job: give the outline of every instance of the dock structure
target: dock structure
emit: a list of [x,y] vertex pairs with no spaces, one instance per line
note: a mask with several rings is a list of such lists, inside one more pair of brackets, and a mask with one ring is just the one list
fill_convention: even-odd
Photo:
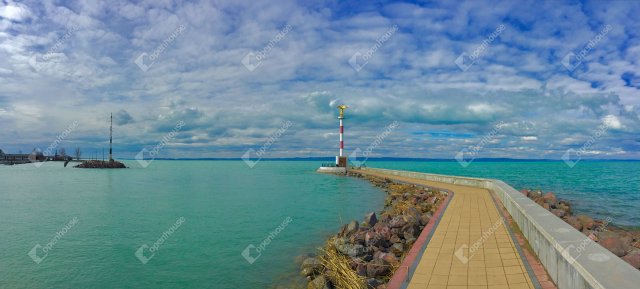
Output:
[[439,289],[443,288],[532,289],[585,289],[589,288],[635,289],[640,283],[640,272],[519,192],[500,180],[461,177],[372,168],[363,168],[352,171],[411,184],[440,188],[451,193],[417,240],[387,285],[387,289]]

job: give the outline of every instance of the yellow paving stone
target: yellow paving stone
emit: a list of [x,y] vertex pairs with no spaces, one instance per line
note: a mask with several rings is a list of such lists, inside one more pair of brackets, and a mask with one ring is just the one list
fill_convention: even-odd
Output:
[[434,285],[447,285],[448,280],[449,276],[447,275],[432,275],[429,282],[429,286]]
[[428,289],[447,289],[447,286],[445,285],[433,285],[429,284],[427,288]]
[[487,279],[486,275],[469,275],[468,278],[468,285],[487,285]]
[[411,280],[417,283],[424,283],[426,288],[426,286],[429,282],[431,275],[421,274],[417,273],[414,273]]
[[411,282],[407,288],[408,289],[426,289],[428,288],[428,284],[415,282]]
[[525,275],[520,273],[521,274],[507,274],[506,277],[507,277],[507,281],[509,284],[509,285],[521,283],[525,283],[527,282],[527,278],[525,278]]
[[450,275],[448,281],[447,285],[449,286],[454,285],[461,285],[466,286],[467,284],[467,276],[466,274],[464,275]]
[[511,266],[520,266],[521,263],[517,261],[519,260],[517,259],[503,259],[502,261],[504,266],[506,267]]
[[505,275],[495,275],[489,274],[488,273],[487,278],[488,285],[492,287],[492,289],[494,285],[506,285],[509,283],[508,282]]
[[512,274],[523,273],[523,272],[520,266],[511,266],[507,267],[504,267],[504,270],[506,274]]
[[509,285],[509,289],[531,289],[527,283],[521,283],[517,284],[511,284]]

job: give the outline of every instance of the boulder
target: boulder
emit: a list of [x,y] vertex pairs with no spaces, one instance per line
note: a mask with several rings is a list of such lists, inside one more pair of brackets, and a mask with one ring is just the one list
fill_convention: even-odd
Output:
[[372,288],[374,289],[381,285],[385,284],[374,278],[370,278],[366,280],[367,284],[367,288]]
[[329,283],[327,279],[324,275],[320,275],[318,276],[310,282],[308,283],[307,288],[308,289],[329,289],[331,288]]
[[529,196],[529,192],[531,191],[524,189],[520,191],[523,195],[528,197]]
[[362,263],[360,263],[356,266],[355,270],[358,275],[362,276],[366,276],[367,274],[367,268],[366,264]]
[[388,265],[396,267],[400,265],[400,262],[398,258],[393,254],[387,253],[383,253],[379,259],[384,261]]
[[345,235],[350,235],[358,231],[359,228],[359,224],[356,220],[352,221],[348,224],[346,229],[345,231]]
[[563,210],[559,209],[552,209],[551,212],[555,215],[560,218],[564,217],[566,214],[567,213]]
[[389,227],[392,228],[400,228],[406,225],[407,223],[403,218],[402,216],[394,216],[389,222]]
[[600,240],[599,244],[614,254],[619,257],[626,255],[629,248],[628,247],[620,238],[614,237],[607,237]]
[[402,243],[398,242],[397,243],[393,243],[393,244],[390,249],[390,251],[396,255],[401,255],[404,251],[404,246]]
[[425,226],[428,224],[432,217],[433,216],[429,213],[424,213],[426,214],[422,214],[420,218],[420,225]]
[[551,209],[549,204],[547,203],[543,203],[542,205],[544,209],[549,210]]
[[557,198],[553,192],[547,192],[543,197],[545,203],[552,204],[556,204],[557,202]]
[[308,258],[303,261],[301,266],[302,270],[301,274],[304,276],[310,276],[315,274],[321,271],[323,267],[321,261],[315,258]]
[[376,247],[381,245],[383,241],[383,238],[381,234],[375,232],[369,231],[365,233],[365,244],[368,246],[374,246]]
[[633,252],[635,253],[631,253],[621,258],[635,268],[638,269],[640,269],[640,252]]
[[402,242],[401,238],[396,234],[393,234],[389,239],[390,242],[393,243],[398,243]]
[[372,278],[380,276],[384,276],[388,274],[390,271],[390,267],[381,260],[379,259],[375,259],[373,260],[367,264],[367,277],[371,277]]
[[369,226],[373,227],[378,222],[377,217],[374,211],[369,213],[368,212],[365,216],[364,222],[368,224]]
[[594,224],[595,224],[593,219],[585,215],[579,215],[576,217],[584,229],[588,229],[590,230],[594,228]]
[[572,226],[576,229],[580,231],[582,230],[582,225],[578,219],[576,217],[572,216],[569,216],[565,218],[565,222]]

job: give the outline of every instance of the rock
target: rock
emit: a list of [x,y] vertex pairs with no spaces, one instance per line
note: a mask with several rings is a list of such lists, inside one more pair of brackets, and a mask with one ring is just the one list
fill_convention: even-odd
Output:
[[419,211],[415,208],[413,207],[411,207],[404,211],[404,214],[403,219],[408,223],[419,223],[421,215]]
[[437,201],[437,199],[434,195],[432,198],[431,196],[428,200],[427,198],[427,203],[432,205],[436,203]]
[[388,265],[384,264],[384,261],[383,261],[379,259],[375,259],[373,260],[367,264],[367,277],[369,277],[373,278],[379,276],[383,276],[387,275],[390,271],[390,269]]
[[576,229],[580,231],[582,230],[582,225],[578,219],[576,217],[572,216],[569,216],[565,218],[565,222],[572,226]]
[[372,227],[378,222],[377,217],[375,213],[376,212],[371,212],[367,214],[366,213],[364,222],[368,224]]
[[373,228],[373,230],[386,238],[389,238],[391,235],[391,230],[386,224],[382,223],[377,223]]
[[550,210],[550,205],[547,203],[543,203],[542,205],[544,209],[549,210]]
[[402,243],[398,242],[397,243],[393,243],[393,244],[390,249],[390,251],[396,255],[401,255],[404,251],[404,246]]
[[520,191],[523,195],[528,197],[529,196],[529,192],[531,191],[527,190],[524,189]]
[[563,210],[559,209],[552,209],[551,212],[555,215],[560,218],[564,217],[566,214],[567,213]]
[[426,214],[422,214],[422,216],[420,218],[420,223],[422,226],[426,226],[429,222],[431,220],[432,216],[430,213],[424,213]]
[[640,252],[634,252],[636,253],[631,253],[621,258],[635,268],[638,269],[640,269]]
[[629,248],[628,247],[623,241],[616,237],[607,237],[600,240],[599,244],[614,254],[619,257],[626,255]]
[[417,238],[409,238],[411,239],[406,239],[405,241],[405,245],[407,248],[411,248],[414,243],[415,243],[416,239]]
[[592,228],[593,230],[594,224],[595,224],[593,219],[585,215],[578,215],[576,218],[581,224],[583,228],[591,230]]
[[382,244],[383,239],[381,235],[379,233],[368,231],[365,235],[365,244],[368,246],[378,246]]
[[329,283],[325,276],[324,275],[320,275],[318,276],[310,282],[308,283],[307,288],[308,289],[330,289]]
[[371,278],[367,279],[367,288],[372,288],[374,289],[383,284],[382,282],[374,278]]
[[301,268],[308,268],[321,269],[322,267],[322,265],[321,261],[316,258],[310,257],[308,258],[306,258],[302,263]]
[[557,198],[553,192],[549,192],[545,194],[544,197],[543,196],[545,202],[549,204],[556,204],[557,202]]
[[406,225],[406,221],[404,220],[402,216],[394,216],[389,222],[389,227],[392,228],[400,228]]
[[393,234],[389,239],[390,242],[393,243],[398,243],[402,242],[401,238],[396,234]]
[[355,270],[358,275],[363,276],[367,276],[367,268],[366,264],[362,263],[357,264],[357,265]]
[[352,235],[350,239],[351,243],[365,245],[365,238],[366,232],[364,231],[358,231],[358,232]]
[[359,227],[359,223],[356,221],[351,221],[348,225],[345,231],[345,235],[350,235],[358,231]]
[[420,232],[415,225],[407,224],[409,225],[404,226],[402,229],[404,239],[408,239],[416,237],[420,234]]
[[400,262],[396,255],[388,253],[383,253],[379,259],[384,261],[387,264],[395,267],[398,266],[399,266]]

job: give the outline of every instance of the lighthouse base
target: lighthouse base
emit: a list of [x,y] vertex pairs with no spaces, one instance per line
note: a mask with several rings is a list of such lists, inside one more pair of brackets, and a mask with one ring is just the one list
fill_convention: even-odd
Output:
[[343,175],[347,173],[347,168],[345,167],[322,167],[318,168],[317,172],[321,173],[338,174],[343,174]]

